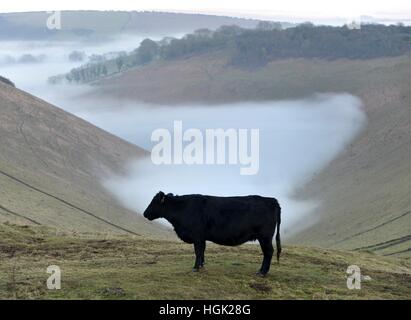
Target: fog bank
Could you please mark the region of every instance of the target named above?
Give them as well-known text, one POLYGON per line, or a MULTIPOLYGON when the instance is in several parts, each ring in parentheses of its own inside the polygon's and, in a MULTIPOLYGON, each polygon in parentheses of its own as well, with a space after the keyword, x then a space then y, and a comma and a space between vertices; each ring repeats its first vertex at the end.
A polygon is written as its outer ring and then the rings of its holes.
POLYGON ((239 165, 154 165, 149 157, 145 159, 139 159, 129 164, 127 176, 114 176, 101 182, 125 206, 137 212, 142 213, 154 195, 160 190, 180 195, 197 193, 222 196, 245 195, 255 194, 278 198, 283 209, 284 234, 289 234, 305 226, 306 221, 315 222, 314 215, 308 219, 302 219, 307 215, 314 212, 318 203, 316 199, 304 202, 293 199, 293 194, 296 189, 301 187, 330 162, 353 138, 365 123, 365 116, 361 109, 361 103, 357 98, 347 94, 319 95, 304 100, 257 103, 252 102, 214 106, 198 105, 180 107, 170 106, 153 106, 133 103, 120 105, 114 101, 100 101, 98 111, 95 108, 96 103, 91 101, 73 111, 79 116, 147 150, 151 150, 155 143, 149 141, 152 131, 159 128, 173 129, 173 121, 182 120, 184 129, 197 128, 201 130, 221 128, 225 129, 256 128, 260 130, 260 168, 258 174, 250 176, 239 175, 239 165))

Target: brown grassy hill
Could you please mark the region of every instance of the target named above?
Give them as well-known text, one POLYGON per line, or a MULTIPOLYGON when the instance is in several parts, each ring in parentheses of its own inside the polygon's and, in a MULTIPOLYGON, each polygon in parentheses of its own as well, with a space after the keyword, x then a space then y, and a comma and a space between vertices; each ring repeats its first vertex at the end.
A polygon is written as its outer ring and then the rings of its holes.
POLYGON ((302 232, 292 240, 299 243, 350 249, 361 248, 389 255, 394 254, 410 256, 411 252, 411 142, 411 57, 405 56, 364 60, 340 60, 332 61, 299 59, 275 61, 260 69, 246 70, 235 68, 227 64, 227 58, 222 52, 169 62, 162 62, 126 72, 119 76, 103 80, 97 88, 96 92, 118 98, 127 98, 153 103, 206 103, 213 104, 226 102, 300 98, 318 92, 347 92, 361 97, 368 117, 368 125, 358 137, 321 173, 314 177, 309 184, 297 192, 298 196, 318 199, 323 202, 316 214, 320 217, 319 223, 302 232))
POLYGON ((142 234, 161 233, 159 228, 132 212, 120 206, 100 185, 100 180, 112 172, 120 174, 123 166, 128 160, 144 156, 146 152, 82 120, 20 90, 0 82, 0 222, 43 225, 52 226, 61 231, 142 234))

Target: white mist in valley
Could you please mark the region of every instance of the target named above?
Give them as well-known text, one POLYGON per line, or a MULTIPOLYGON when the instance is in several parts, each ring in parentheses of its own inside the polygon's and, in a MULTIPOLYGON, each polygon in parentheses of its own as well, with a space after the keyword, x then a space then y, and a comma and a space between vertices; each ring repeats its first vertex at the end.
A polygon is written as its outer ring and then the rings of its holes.
POLYGON ((149 157, 131 162, 126 175, 112 177, 103 181, 104 186, 125 206, 141 214, 157 192, 162 191, 179 195, 196 193, 221 196, 248 195, 254 194, 278 198, 283 210, 284 235, 289 234, 315 222, 315 218, 303 219, 307 215, 314 212, 319 203, 314 199, 307 201, 299 201, 293 198, 294 192, 301 187, 323 168, 349 143, 366 122, 359 99, 347 94, 315 95, 308 99, 292 101, 252 102, 211 106, 206 105, 176 106, 154 106, 135 103, 119 103, 115 101, 90 101, 71 110, 79 116, 149 151, 156 143, 151 141, 151 133, 158 128, 168 129, 172 134, 174 121, 182 121, 184 131, 193 127, 203 132, 207 129, 259 129, 260 140, 259 163, 259 170, 257 174, 248 176, 240 175, 241 164, 235 165, 190 165, 184 164, 154 165, 149 157))

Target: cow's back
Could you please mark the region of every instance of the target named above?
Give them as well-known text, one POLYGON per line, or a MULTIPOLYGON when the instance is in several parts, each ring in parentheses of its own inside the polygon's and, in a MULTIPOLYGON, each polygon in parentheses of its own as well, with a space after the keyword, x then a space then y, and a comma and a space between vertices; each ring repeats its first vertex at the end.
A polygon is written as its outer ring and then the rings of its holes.
POLYGON ((277 199, 258 196, 228 197, 218 197, 206 196, 206 200, 202 212, 202 217, 204 222, 204 231, 206 239, 224 245, 238 245, 248 241, 252 241, 258 239, 263 236, 266 237, 273 236, 275 229, 279 212, 279 207, 277 199))

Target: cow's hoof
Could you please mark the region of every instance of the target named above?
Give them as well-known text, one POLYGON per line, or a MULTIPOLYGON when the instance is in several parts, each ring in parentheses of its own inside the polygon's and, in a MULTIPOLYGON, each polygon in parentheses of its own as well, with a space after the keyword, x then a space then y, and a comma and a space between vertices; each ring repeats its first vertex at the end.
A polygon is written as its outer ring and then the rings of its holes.
POLYGON ((193 267, 192 272, 199 272, 199 269, 198 268, 194 268, 193 267))
POLYGON ((266 273, 261 273, 263 272, 259 271, 256 273, 256 276, 261 277, 265 277, 266 275, 266 273))

